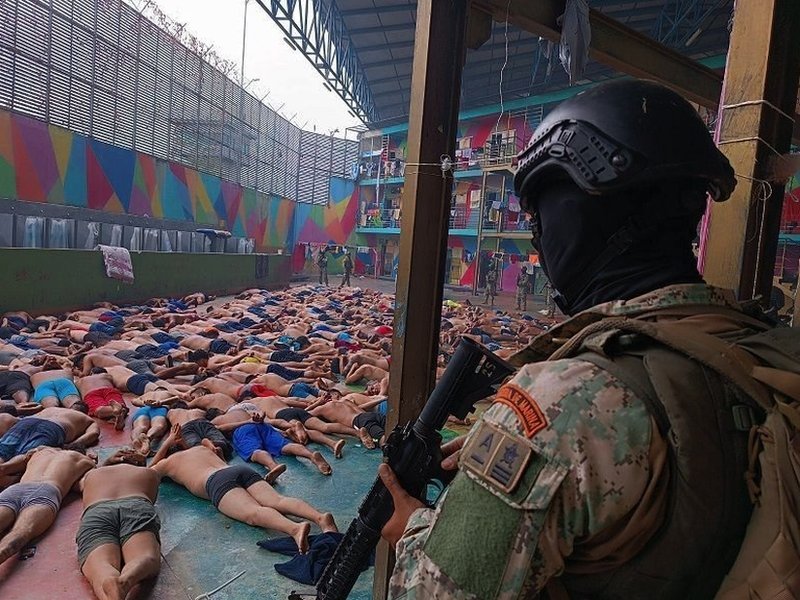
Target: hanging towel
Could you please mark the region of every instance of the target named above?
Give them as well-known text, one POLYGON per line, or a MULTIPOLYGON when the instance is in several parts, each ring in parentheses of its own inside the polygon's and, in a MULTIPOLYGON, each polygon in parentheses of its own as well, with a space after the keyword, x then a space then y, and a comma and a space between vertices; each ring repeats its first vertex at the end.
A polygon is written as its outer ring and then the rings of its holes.
POLYGON ((116 279, 130 283, 134 281, 134 274, 130 254, 127 248, 99 245, 98 248, 102 253, 107 277, 116 279))

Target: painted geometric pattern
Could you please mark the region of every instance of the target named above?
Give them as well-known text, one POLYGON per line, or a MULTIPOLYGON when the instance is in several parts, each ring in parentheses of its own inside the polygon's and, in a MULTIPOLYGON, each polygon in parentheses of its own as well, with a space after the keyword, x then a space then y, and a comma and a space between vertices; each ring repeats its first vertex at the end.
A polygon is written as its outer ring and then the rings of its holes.
POLYGON ((257 250, 290 247, 295 202, 278 196, 264 194, 178 164, 90 139, 61 128, 17 114, 0 111, 0 197, 81 207, 115 213, 187 221, 228 229, 234 236, 255 238, 257 250))

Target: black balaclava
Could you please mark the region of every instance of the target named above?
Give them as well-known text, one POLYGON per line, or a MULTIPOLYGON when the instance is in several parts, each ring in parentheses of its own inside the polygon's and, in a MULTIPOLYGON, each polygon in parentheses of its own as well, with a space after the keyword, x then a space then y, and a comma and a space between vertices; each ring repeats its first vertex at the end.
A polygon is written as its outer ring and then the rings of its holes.
POLYGON ((554 299, 564 313, 571 315, 605 302, 631 298, 668 285, 702 282, 692 250, 697 224, 705 208, 705 193, 702 185, 686 182, 655 185, 647 189, 630 190, 602 196, 587 194, 566 177, 541 182, 537 190, 534 217, 534 246, 539 252, 540 263, 555 291, 554 299), (619 250, 607 251, 610 246, 619 250))

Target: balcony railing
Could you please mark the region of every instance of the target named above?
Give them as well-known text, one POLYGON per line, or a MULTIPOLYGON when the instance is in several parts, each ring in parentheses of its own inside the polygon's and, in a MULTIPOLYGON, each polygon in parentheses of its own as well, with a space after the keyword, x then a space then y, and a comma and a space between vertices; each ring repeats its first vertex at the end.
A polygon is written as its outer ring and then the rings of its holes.
MULTIPOLYGON (((398 209, 368 209, 359 214, 358 224, 360 228, 387 229, 400 229, 402 221, 402 212, 398 209)), ((449 225, 450 229, 477 229, 478 223, 478 210, 467 211, 466 209, 457 208, 451 210, 450 223, 449 225)))

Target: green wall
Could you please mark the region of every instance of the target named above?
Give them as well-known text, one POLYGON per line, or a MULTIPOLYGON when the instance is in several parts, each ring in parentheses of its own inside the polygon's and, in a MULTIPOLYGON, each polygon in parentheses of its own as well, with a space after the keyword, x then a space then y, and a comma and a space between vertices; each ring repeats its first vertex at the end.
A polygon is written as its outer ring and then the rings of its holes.
POLYGON ((100 300, 115 303, 138 302, 155 297, 180 296, 197 291, 218 294, 235 293, 251 287, 278 288, 288 284, 291 274, 291 257, 287 255, 190 254, 145 252, 131 254, 135 281, 129 284, 106 277, 102 256, 100 251, 8 248, 0 250, 0 313, 11 310, 23 310, 36 314, 62 311, 91 306, 100 300), (262 273, 256 273, 260 261, 262 273))

